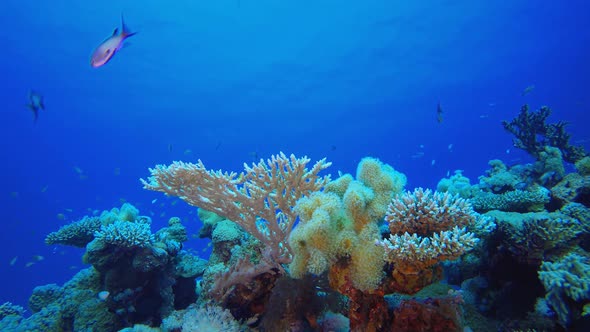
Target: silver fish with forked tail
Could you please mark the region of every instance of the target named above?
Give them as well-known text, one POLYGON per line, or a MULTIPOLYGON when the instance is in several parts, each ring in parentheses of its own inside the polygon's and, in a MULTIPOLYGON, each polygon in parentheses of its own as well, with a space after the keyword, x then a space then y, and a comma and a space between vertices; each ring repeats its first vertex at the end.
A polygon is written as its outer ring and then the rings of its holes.
POLYGON ((92 54, 91 58, 90 63, 92 67, 97 68, 102 66, 108 62, 113 57, 115 53, 123 47, 123 44, 126 39, 136 34, 136 32, 131 32, 124 22, 123 15, 121 15, 122 26, 120 34, 117 28, 115 29, 112 36, 108 38, 104 41, 96 48, 92 54))

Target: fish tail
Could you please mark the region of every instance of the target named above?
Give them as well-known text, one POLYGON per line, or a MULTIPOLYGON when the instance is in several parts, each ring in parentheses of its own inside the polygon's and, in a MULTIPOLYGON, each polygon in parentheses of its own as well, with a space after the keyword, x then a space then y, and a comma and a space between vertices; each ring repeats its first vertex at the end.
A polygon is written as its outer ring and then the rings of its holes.
POLYGON ((121 17, 122 29, 121 35, 125 38, 130 37, 136 34, 138 33, 136 32, 131 32, 131 31, 127 25, 125 24, 124 17, 123 13, 121 13, 121 17))
POLYGON ((32 105, 28 105, 33 114, 34 122, 35 123, 37 122, 38 116, 38 109, 37 109, 33 106, 32 105))

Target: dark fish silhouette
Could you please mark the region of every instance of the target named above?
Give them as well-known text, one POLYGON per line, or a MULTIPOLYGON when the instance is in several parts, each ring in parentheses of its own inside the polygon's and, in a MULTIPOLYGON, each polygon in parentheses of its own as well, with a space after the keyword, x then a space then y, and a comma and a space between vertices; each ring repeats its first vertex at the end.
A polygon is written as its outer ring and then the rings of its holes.
POLYGON ((45 110, 44 100, 43 96, 39 93, 32 90, 30 90, 27 97, 28 101, 27 107, 33 112, 35 122, 37 121, 38 117, 39 110, 45 110))
POLYGON ((436 114, 437 112, 437 119, 438 123, 442 123, 443 121, 443 110, 440 102, 438 102, 437 107, 436 114))
POLYGON ((535 88, 535 85, 530 85, 528 86, 521 92, 521 96, 525 96, 532 92, 535 88))
POLYGON ((259 160, 259 156, 257 151, 252 151, 247 154, 252 158, 253 163, 254 162, 258 162, 259 160))

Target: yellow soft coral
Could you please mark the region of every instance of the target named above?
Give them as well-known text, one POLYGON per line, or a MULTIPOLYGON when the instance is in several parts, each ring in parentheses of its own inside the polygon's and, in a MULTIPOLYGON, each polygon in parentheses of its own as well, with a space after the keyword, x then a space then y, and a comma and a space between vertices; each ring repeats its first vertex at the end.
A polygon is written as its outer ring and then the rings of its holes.
POLYGON ((370 291, 378 287, 382 277, 384 248, 374 244, 375 239, 379 237, 378 222, 382 220, 385 214, 387 205, 393 196, 401 191, 406 180, 404 175, 374 158, 364 158, 358 167, 356 180, 347 174, 327 184, 323 192, 315 193, 298 201, 295 210, 300 218, 300 223, 292 233, 289 242, 294 254, 294 259, 290 266, 291 276, 300 277, 306 273, 321 274, 329 269, 331 282, 336 290, 345 282, 350 281, 355 288, 364 291, 370 291))
POLYGON ((392 195, 401 193, 406 185, 407 179, 405 175, 397 171, 389 165, 383 163, 377 159, 367 157, 360 161, 357 170, 357 180, 373 190, 375 194, 374 198, 369 203, 369 217, 373 219, 378 218, 382 218, 385 214, 392 195))

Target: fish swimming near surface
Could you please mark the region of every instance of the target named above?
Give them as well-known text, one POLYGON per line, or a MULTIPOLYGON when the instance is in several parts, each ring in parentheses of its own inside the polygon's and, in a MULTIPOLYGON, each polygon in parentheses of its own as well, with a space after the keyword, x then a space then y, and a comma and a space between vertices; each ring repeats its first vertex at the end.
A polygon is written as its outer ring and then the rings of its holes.
POLYGON ((136 34, 138 32, 131 32, 124 22, 123 15, 121 15, 121 21, 122 25, 120 34, 117 28, 115 29, 112 36, 108 38, 104 41, 96 48, 92 54, 90 62, 91 66, 95 68, 101 67, 111 60, 115 53, 122 48, 126 39, 136 34))
POLYGON ((43 96, 39 93, 32 90, 30 90, 27 97, 28 101, 27 107, 33 112, 35 122, 37 121, 38 117, 39 110, 45 110, 44 100, 43 96))

